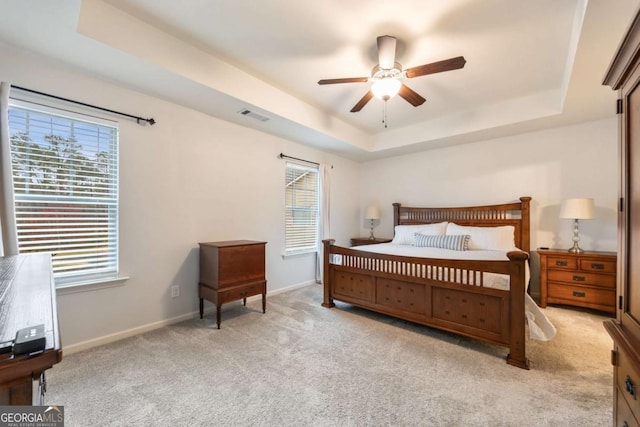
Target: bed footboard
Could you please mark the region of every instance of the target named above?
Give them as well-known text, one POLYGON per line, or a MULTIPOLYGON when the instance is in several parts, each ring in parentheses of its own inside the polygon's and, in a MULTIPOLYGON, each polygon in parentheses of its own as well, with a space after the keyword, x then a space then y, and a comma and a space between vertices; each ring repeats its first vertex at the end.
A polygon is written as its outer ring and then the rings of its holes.
POLYGON ((404 257, 366 252, 334 245, 334 239, 323 240, 324 250, 324 284, 323 307, 334 307, 334 299, 395 317, 459 334, 510 348, 507 363, 528 370, 529 364, 526 355, 524 294, 525 290, 525 264, 529 254, 519 251, 508 252, 509 261, 480 261, 435 259, 404 257), (485 285, 485 273, 509 275, 509 290, 496 289, 485 285))

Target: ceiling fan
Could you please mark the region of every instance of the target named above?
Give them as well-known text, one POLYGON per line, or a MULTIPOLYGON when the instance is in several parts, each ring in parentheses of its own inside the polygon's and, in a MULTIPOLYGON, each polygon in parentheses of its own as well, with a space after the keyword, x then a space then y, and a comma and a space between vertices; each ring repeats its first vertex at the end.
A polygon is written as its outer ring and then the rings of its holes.
POLYGON ((371 77, 364 77, 329 79, 318 80, 319 85, 346 83, 373 82, 371 88, 350 111, 358 112, 370 101, 373 96, 386 101, 397 94, 416 107, 425 103, 425 98, 420 95, 401 82, 401 78, 411 78, 463 68, 466 62, 463 56, 456 57, 410 68, 403 70, 401 64, 395 62, 396 44, 396 37, 385 35, 377 37, 378 59, 378 65, 374 66, 371 72, 371 77))

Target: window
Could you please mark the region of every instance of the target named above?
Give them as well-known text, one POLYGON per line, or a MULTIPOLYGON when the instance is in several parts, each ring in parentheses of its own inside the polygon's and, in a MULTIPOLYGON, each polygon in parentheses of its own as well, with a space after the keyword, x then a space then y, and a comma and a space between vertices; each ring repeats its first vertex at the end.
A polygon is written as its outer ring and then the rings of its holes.
POLYGON ((32 105, 11 100, 9 111, 9 127, 13 172, 14 197, 19 253, 51 252, 56 285, 62 285, 117 277, 118 266, 118 130, 112 122, 88 121, 40 108, 34 109, 32 105))
POLYGON ((318 241, 319 191, 318 168, 292 162, 286 162, 285 192, 285 211, 286 215, 285 226, 285 254, 312 252, 317 250, 318 241))

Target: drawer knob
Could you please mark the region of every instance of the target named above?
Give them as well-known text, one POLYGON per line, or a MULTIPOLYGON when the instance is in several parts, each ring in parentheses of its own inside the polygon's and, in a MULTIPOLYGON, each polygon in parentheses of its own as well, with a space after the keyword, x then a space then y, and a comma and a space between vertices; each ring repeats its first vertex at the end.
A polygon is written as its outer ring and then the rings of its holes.
POLYGON ((632 379, 627 375, 625 382, 626 391, 635 399, 633 400, 637 400, 636 386, 632 379))
POLYGON ((568 265, 567 261, 556 261, 556 266, 566 266, 568 265))
POLYGON ((592 263, 591 266, 592 269, 603 270, 604 268, 604 264, 598 263, 592 263))
POLYGON ((580 276, 574 275, 573 278, 574 281, 578 281, 582 282, 585 281, 585 277, 584 276, 580 276))
POLYGON ((573 296, 578 297, 585 297, 585 292, 583 292, 573 291, 573 296))

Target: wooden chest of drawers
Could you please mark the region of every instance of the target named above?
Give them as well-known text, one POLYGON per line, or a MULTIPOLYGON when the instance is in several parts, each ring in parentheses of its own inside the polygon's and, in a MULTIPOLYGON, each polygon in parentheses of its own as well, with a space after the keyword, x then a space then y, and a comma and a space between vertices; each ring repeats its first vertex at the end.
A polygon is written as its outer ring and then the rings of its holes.
POLYGON ((222 304, 241 299, 246 306, 246 297, 262 294, 262 308, 264 313, 266 309, 265 242, 243 240, 229 241, 200 243, 200 277, 198 285, 200 318, 203 318, 203 300, 207 299, 217 305, 217 325, 220 330, 222 304))
POLYGON ((612 252, 587 252, 579 254, 570 253, 565 250, 545 250, 539 249, 540 261, 540 273, 541 307, 546 307, 547 303, 553 303, 577 306, 594 309, 611 313, 615 313, 616 285, 616 254, 612 252))

